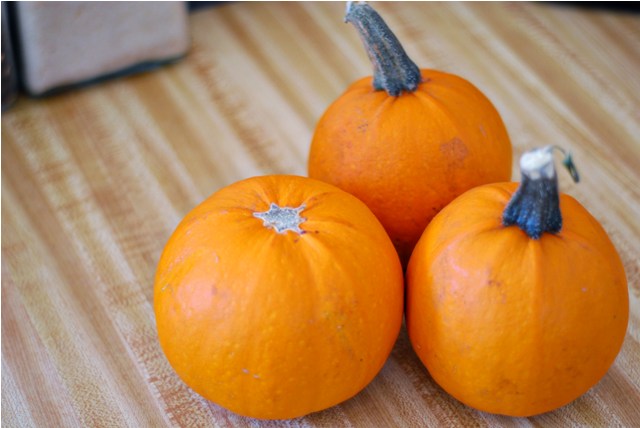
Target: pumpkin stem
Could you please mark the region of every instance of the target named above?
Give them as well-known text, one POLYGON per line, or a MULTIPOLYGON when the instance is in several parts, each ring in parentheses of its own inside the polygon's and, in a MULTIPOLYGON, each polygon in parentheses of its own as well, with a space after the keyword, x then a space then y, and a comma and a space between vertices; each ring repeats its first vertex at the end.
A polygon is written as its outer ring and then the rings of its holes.
POLYGON ((562 216, 560 211, 558 185, 557 177, 553 159, 553 150, 560 150, 564 155, 563 164, 568 170, 575 182, 579 182, 579 176, 570 154, 558 146, 551 145, 525 152, 520 159, 521 179, 520 185, 505 208, 502 220, 504 226, 517 225, 532 239, 539 239, 544 232, 557 233, 562 229, 562 216))
POLYGON ((412 92, 416 90, 421 80, 420 69, 408 56, 398 40, 377 12, 370 6, 364 2, 356 2, 348 1, 346 10, 345 21, 353 24, 357 30, 363 42, 368 55, 374 67, 373 84, 375 90, 384 90, 391 96, 399 96, 403 91, 412 92))

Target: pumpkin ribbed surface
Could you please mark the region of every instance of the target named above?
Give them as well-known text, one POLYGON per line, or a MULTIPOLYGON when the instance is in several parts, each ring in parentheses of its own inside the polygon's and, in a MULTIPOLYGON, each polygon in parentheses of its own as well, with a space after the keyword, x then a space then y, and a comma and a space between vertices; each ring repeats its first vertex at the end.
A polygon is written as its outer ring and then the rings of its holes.
POLYGON ((240 181, 216 192, 186 216, 170 238, 160 260, 155 281, 154 300, 159 340, 168 360, 184 382, 204 397, 239 414, 270 419, 291 418, 327 408, 351 397, 364 388, 380 370, 391 351, 400 329, 403 309, 403 284, 402 269, 393 245, 377 219, 361 201, 339 189, 312 179, 292 176, 265 176, 240 181), (280 232, 267 224, 268 212, 279 208, 291 208, 269 218, 291 225, 280 232))
POLYGON ((422 82, 415 91, 395 97, 373 89, 371 76, 357 81, 331 105, 318 122, 311 145, 308 167, 309 176, 335 185, 362 199, 381 221, 397 248, 402 259, 407 261, 415 244, 431 219, 447 204, 465 191, 478 185, 509 180, 511 176, 512 149, 504 124, 492 103, 472 84, 457 76, 433 70, 422 70, 422 82))
POLYGON ((628 320, 628 295, 625 275, 620 258, 602 227, 576 200, 565 194, 560 194, 560 208, 563 214, 563 227, 558 233, 545 233, 538 239, 532 239, 517 226, 504 227, 501 222, 502 214, 517 186, 514 182, 479 187, 463 194, 438 214, 418 242, 408 267, 407 327, 414 349, 437 383, 463 403, 484 411, 515 416, 530 416, 555 409, 577 398, 598 382, 612 364, 622 345, 628 320))

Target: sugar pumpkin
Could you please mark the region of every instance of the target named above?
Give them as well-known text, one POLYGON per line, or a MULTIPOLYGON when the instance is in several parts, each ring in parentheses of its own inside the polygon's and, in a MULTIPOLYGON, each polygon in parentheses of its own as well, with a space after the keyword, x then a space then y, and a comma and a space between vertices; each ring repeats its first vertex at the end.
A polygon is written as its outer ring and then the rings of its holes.
POLYGON ((173 233, 163 251, 157 270, 154 289, 154 303, 159 341, 168 361, 185 383, 202 396, 241 415, 270 419, 293 418, 333 406, 355 395, 371 381, 384 364, 398 335, 403 315, 403 272, 395 249, 380 223, 360 200, 333 186, 305 177, 275 175, 246 179, 219 190, 186 215, 173 233))
POLYGON ((433 219, 416 246, 407 270, 407 329, 413 347, 435 381, 453 396, 469 406, 488 412, 512 416, 530 416, 550 411, 573 401, 593 386, 605 375, 623 345, 629 314, 628 290, 624 269, 617 251, 598 221, 575 199, 559 191, 550 146, 524 154, 521 160, 522 180, 519 186, 515 183, 489 184, 470 190, 456 199, 433 219))
POLYGON ((512 148, 508 134, 500 115, 487 97, 467 80, 455 75, 431 69, 419 69, 407 55, 399 42, 379 15, 367 4, 351 2, 345 18, 358 29, 374 68, 374 75, 355 82, 329 106, 317 123, 311 143, 308 161, 308 175, 335 185, 355 195, 367 204, 382 223, 396 246, 403 262, 407 261, 415 244, 434 215, 458 195, 473 187, 492 182, 507 181, 511 178, 512 148))

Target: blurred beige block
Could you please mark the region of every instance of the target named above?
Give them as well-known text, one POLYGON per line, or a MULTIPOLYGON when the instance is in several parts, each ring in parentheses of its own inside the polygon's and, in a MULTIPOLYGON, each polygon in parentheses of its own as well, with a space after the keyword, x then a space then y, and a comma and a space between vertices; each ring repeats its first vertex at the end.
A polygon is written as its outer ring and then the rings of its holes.
POLYGON ((89 81, 111 75, 145 69, 166 61, 179 58, 187 52, 190 41, 186 2, 81 2, 18 2, 16 16, 24 87, 31 95, 40 95, 55 89, 89 81))

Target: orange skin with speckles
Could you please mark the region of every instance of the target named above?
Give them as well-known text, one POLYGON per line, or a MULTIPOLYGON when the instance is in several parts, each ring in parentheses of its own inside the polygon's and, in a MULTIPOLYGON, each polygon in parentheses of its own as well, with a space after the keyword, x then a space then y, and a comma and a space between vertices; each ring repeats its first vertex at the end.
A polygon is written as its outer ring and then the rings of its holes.
POLYGON ((374 91, 371 76, 357 81, 331 105, 318 122, 311 146, 308 164, 308 176, 336 185, 363 200, 380 220, 395 244, 403 262, 407 261, 415 244, 433 216, 457 196, 470 188, 487 183, 511 180, 512 148, 508 135, 500 116, 489 100, 473 85, 461 77, 433 70, 422 70, 422 82, 413 93, 404 92, 398 97, 389 96, 384 90, 374 91))
POLYGON ((403 272, 395 249, 380 223, 362 202, 338 188, 309 178, 289 176, 267 176, 243 180, 218 191, 190 212, 181 222, 167 243, 159 263, 155 280, 154 303, 159 341, 167 359, 184 382, 204 397, 236 413, 257 418, 280 419, 297 417, 333 406, 355 395, 373 379, 388 358, 399 332, 403 313, 403 272), (278 233, 253 214, 268 211, 272 202, 281 207, 302 208, 299 214, 305 220, 298 225, 302 233, 289 230, 278 233))
POLYGON ((512 416, 530 416, 553 410, 576 399, 594 385, 605 375, 621 348, 628 323, 629 309, 627 282, 620 257, 602 227, 579 202, 565 194, 560 194, 560 206, 563 216, 562 230, 558 234, 545 233, 538 239, 532 239, 517 226, 504 227, 501 222, 502 214, 517 187, 517 183, 501 183, 482 186, 471 190, 456 199, 434 218, 417 244, 408 266, 406 323, 410 339, 416 352, 436 382, 453 396, 469 406, 488 412, 512 416))

